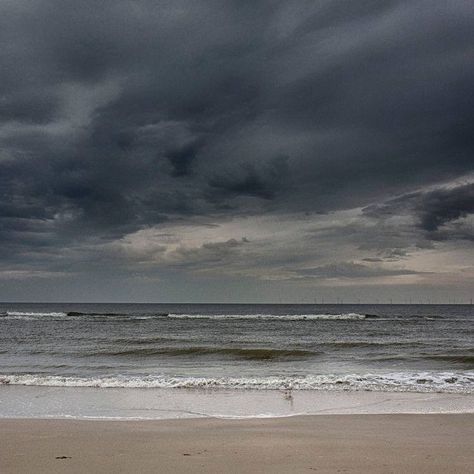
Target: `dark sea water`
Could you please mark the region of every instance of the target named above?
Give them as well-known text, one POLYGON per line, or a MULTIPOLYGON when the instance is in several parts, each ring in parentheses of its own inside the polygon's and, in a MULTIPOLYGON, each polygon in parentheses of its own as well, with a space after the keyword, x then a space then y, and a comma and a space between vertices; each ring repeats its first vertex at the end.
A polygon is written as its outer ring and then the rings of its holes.
POLYGON ((87 387, 117 387, 247 389, 348 390, 474 393, 474 310, 470 305, 296 305, 148 304, 25 304, 1 303, 0 308, 0 384, 87 387))

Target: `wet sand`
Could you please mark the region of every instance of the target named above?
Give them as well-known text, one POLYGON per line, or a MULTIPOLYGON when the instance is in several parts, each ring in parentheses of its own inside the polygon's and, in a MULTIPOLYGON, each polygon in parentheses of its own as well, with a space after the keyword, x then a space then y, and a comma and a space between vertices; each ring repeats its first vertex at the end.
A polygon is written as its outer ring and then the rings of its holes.
POLYGON ((474 473, 474 414, 453 414, 415 415, 391 414, 387 415, 325 415, 270 419, 233 420, 201 419, 146 421, 101 421, 6 419, 0 420, 0 470, 1 474, 36 473, 226 473, 352 472, 371 473, 474 473))

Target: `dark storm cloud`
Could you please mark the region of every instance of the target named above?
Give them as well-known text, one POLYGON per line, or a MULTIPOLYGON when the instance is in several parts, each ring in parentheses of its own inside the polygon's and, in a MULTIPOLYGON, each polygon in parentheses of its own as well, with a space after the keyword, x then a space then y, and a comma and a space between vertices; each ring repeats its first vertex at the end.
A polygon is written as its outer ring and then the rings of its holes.
POLYGON ((441 188, 423 192, 415 192, 406 194, 390 200, 382 204, 370 206, 364 209, 365 215, 378 219, 388 219, 395 216, 411 215, 415 218, 417 227, 424 232, 425 237, 432 240, 461 239, 474 240, 474 229, 468 223, 464 223, 463 219, 474 213, 474 184, 466 184, 449 188, 441 188))
POLYGON ((286 157, 276 157, 266 162, 260 163, 258 167, 252 163, 246 162, 235 165, 224 174, 215 175, 208 181, 211 188, 211 197, 221 199, 228 197, 243 196, 252 196, 264 199, 273 199, 278 193, 281 186, 288 185, 287 181, 289 172, 288 161, 286 157))
POLYGON ((421 226, 427 231, 432 232, 437 230, 446 223, 465 217, 469 214, 474 213, 474 184, 470 184, 452 189, 444 190, 437 190, 425 194, 417 208, 417 210, 421 216, 421 226))
POLYGON ((172 176, 176 177, 185 176, 191 173, 192 162, 196 160, 196 156, 199 150, 199 145, 195 143, 192 143, 170 151, 168 152, 167 156, 173 168, 172 176))
MULTIPOLYGON (((366 213, 405 212, 407 201, 422 230, 442 238, 441 229, 472 212, 472 189, 409 195, 414 189, 467 174, 473 169, 473 101, 474 65, 471 59, 474 36, 472 5, 468 2, 366 1, 281 2, 277 1, 90 1, 3 1, 0 7, 0 234, 4 253, 21 255, 30 262, 32 250, 50 245, 58 249, 76 248, 81 242, 108 241, 143 228, 198 216, 214 219, 260 213, 323 212, 373 205, 366 213), (405 194, 398 209, 396 201, 379 206, 393 195, 405 194)), ((388 248, 403 248, 404 235, 391 235, 388 248)), ((457 227, 457 235, 465 235, 466 229, 457 227)), ((52 255, 40 250, 47 261, 52 255)))

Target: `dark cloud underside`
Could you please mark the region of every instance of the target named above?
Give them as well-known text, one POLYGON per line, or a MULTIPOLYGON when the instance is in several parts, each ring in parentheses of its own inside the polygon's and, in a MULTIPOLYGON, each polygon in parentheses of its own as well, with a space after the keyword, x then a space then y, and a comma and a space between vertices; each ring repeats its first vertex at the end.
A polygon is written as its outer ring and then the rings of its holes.
MULTIPOLYGON (((204 221, 209 224, 255 216, 323 215, 364 207, 363 217, 379 223, 370 245, 382 254, 360 257, 370 263, 389 260, 388 254, 428 242, 472 241, 473 183, 457 181, 473 172, 474 8, 470 2, 416 1, 165 1, 18 0, 1 2, 0 9, 0 251, 4 269, 67 271, 73 261, 85 271, 100 247, 142 230, 204 221), (410 230, 400 227, 400 235, 388 234, 385 222, 395 216, 411 218, 410 230)), ((312 267, 355 275, 395 274, 381 270, 367 270, 350 259, 345 263, 336 260, 312 267)), ((229 255, 241 250, 242 234, 219 239, 215 242, 239 242, 229 255)), ((124 262, 124 275, 142 271, 124 262)), ((201 256, 213 251, 197 244, 201 256)), ((337 236, 343 240, 347 230, 337 236)))

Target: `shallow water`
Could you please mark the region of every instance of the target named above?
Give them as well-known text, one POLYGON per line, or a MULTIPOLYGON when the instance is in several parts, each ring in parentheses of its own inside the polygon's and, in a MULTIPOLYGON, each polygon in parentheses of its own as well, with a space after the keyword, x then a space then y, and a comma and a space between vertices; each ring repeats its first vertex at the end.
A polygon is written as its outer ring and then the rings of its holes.
POLYGON ((54 418, 126 420, 148 420, 208 417, 234 419, 280 417, 301 415, 414 413, 474 413, 474 396, 464 394, 416 393, 352 391, 336 392, 303 390, 299 391, 213 389, 179 389, 97 388, 6 385, 0 388, 0 418, 54 418))

